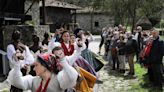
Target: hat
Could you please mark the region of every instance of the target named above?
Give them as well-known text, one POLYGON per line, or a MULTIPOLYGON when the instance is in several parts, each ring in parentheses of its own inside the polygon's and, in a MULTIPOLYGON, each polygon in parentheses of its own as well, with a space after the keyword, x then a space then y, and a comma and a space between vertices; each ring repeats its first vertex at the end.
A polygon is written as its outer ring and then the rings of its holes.
POLYGON ((38 55, 37 60, 38 58, 38 62, 42 63, 40 64, 42 65, 50 71, 53 71, 54 69, 55 60, 51 54, 41 54, 43 55, 38 55))

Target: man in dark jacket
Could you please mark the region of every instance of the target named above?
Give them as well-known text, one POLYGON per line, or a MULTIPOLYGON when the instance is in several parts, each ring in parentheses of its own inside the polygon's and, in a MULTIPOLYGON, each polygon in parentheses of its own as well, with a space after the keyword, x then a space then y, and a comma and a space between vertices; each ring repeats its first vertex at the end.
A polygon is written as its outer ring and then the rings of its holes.
POLYGON ((154 29, 151 33, 152 36, 154 41, 153 40, 152 46, 150 50, 150 54, 148 58, 148 61, 150 65, 150 67, 148 67, 148 72, 150 81, 153 83, 153 87, 154 85, 157 89, 162 90, 162 73, 163 75, 162 66, 162 61, 164 54, 164 43, 161 39, 160 41, 159 34, 159 32, 155 30, 154 29))
POLYGON ((127 32, 126 34, 127 36, 127 41, 125 47, 126 49, 125 50, 127 58, 127 60, 129 64, 130 70, 129 75, 134 75, 135 74, 134 67, 134 57, 135 55, 138 51, 138 45, 136 41, 136 39, 135 41, 132 37, 132 34, 127 32))

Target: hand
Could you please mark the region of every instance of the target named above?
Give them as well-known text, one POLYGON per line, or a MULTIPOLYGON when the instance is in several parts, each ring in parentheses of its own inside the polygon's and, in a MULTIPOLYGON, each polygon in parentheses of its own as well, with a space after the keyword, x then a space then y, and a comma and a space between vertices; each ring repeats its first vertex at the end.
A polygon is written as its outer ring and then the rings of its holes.
POLYGON ((28 69, 29 65, 27 64, 26 63, 23 67, 24 69, 28 69))
POLYGON ((26 51, 26 46, 24 44, 20 43, 18 43, 18 48, 22 53, 25 49, 26 51))
POLYGON ((22 53, 18 50, 17 50, 15 54, 16 58, 15 60, 19 61, 20 60, 24 60, 24 57, 22 53))

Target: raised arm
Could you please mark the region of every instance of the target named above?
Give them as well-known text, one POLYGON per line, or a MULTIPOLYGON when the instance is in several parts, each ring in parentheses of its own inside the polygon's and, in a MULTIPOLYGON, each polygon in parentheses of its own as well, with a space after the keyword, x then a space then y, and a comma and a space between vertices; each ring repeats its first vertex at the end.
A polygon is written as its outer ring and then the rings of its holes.
POLYGON ((25 53, 25 60, 26 64, 30 65, 34 63, 34 57, 27 46, 25 46, 25 50, 26 48, 25 53))
POLYGON ((12 62, 16 62, 14 64, 14 68, 9 72, 8 79, 11 83, 12 85, 16 87, 24 90, 28 90, 31 89, 32 85, 32 81, 34 77, 33 77, 30 75, 22 76, 22 74, 20 70, 20 62, 19 61, 15 61, 13 58, 14 61, 12 62))
POLYGON ((78 79, 78 74, 76 70, 65 61, 64 62, 62 61, 61 63, 63 67, 63 70, 59 72, 59 74, 57 76, 58 82, 59 80, 60 88, 65 89, 74 87, 76 85, 77 77, 78 79))

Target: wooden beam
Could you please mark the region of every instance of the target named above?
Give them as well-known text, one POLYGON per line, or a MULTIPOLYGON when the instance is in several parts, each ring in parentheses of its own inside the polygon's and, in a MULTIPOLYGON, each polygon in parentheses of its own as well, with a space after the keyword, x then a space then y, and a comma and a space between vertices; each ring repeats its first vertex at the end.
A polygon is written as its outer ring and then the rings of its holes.
POLYGON ((45 4, 45 0, 42 0, 42 7, 43 19, 43 25, 47 24, 46 23, 46 13, 45 4))

